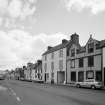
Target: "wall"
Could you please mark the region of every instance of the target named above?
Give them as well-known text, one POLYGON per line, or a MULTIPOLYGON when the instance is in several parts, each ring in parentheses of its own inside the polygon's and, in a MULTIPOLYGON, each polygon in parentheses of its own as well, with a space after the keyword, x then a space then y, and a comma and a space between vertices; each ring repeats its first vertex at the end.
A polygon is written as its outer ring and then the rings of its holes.
MULTIPOLYGON (((59 71, 59 60, 63 60, 63 71, 67 72, 66 71, 66 48, 63 48, 63 57, 59 57, 59 50, 55 51, 54 53, 54 57, 52 60, 51 55, 52 53, 47 54, 47 58, 46 62, 44 58, 45 56, 42 57, 42 68, 43 74, 43 78, 44 80, 44 75, 45 71, 44 68, 44 64, 47 63, 47 73, 49 73, 49 80, 46 82, 51 82, 51 70, 52 72, 51 67, 51 62, 54 62, 54 82, 57 83, 57 71, 59 71)), ((66 77, 66 72, 65 74, 65 79, 66 77)))
POLYGON ((105 67, 105 46, 103 49, 103 67, 105 67))

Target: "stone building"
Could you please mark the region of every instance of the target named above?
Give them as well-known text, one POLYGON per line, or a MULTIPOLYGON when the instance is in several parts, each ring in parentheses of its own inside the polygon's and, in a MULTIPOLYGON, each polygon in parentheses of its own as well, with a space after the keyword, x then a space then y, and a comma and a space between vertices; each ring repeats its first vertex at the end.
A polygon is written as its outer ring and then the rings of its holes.
MULTIPOLYGON (((101 41, 95 40, 94 37, 93 39, 91 34, 90 37, 85 46, 81 46, 79 43, 79 35, 76 34, 76 33, 71 36, 71 40, 67 47, 67 81, 65 82, 70 83, 74 83, 78 81, 83 81, 89 79, 95 79, 99 81, 104 81, 104 80, 103 76, 105 75, 103 71, 103 64, 105 64, 105 63, 102 62, 105 62, 103 58, 104 57, 105 59, 105 55, 102 54, 105 54, 103 46, 105 45, 105 41, 101 41), (102 50, 103 48, 103 52, 102 50)), ((105 68, 105 65, 104 66, 105 68)))

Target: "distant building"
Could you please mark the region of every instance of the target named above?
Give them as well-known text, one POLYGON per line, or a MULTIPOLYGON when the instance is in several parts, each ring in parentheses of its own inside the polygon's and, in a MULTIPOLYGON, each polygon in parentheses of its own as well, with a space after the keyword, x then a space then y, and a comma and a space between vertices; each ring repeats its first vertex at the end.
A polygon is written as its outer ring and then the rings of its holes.
POLYGON ((31 71, 31 76, 33 81, 42 81, 42 61, 40 60, 36 60, 38 61, 34 64, 33 63, 32 73, 31 71))
POLYGON ((29 63, 31 62, 27 63, 27 65, 25 69, 24 70, 25 80, 32 80, 32 75, 33 63, 29 63))
POLYGON ((35 73, 35 77, 37 81, 43 81, 42 74, 42 61, 40 60, 38 60, 36 66, 35 73))

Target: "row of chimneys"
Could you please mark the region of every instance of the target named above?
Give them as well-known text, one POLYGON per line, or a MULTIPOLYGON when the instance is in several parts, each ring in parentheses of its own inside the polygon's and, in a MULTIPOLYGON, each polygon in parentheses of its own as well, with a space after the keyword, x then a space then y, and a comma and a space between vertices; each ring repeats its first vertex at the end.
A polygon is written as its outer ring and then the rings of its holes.
MULTIPOLYGON (((73 42, 71 43, 79 44, 79 35, 75 33, 71 35, 70 38, 72 40, 69 40, 73 42)), ((63 39, 62 42, 62 44, 67 43, 69 41, 65 39, 63 39)), ((47 50, 49 50, 54 47, 48 46, 47 50)))

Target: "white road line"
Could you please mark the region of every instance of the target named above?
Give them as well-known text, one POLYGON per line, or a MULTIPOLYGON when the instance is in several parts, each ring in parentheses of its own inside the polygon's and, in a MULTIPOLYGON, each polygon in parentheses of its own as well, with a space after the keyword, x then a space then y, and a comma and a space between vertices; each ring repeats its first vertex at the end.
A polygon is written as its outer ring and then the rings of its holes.
POLYGON ((13 92, 13 95, 16 96, 16 94, 17 93, 13 92))
POLYGON ((17 101, 21 102, 19 101, 21 101, 19 97, 16 97, 17 101))

